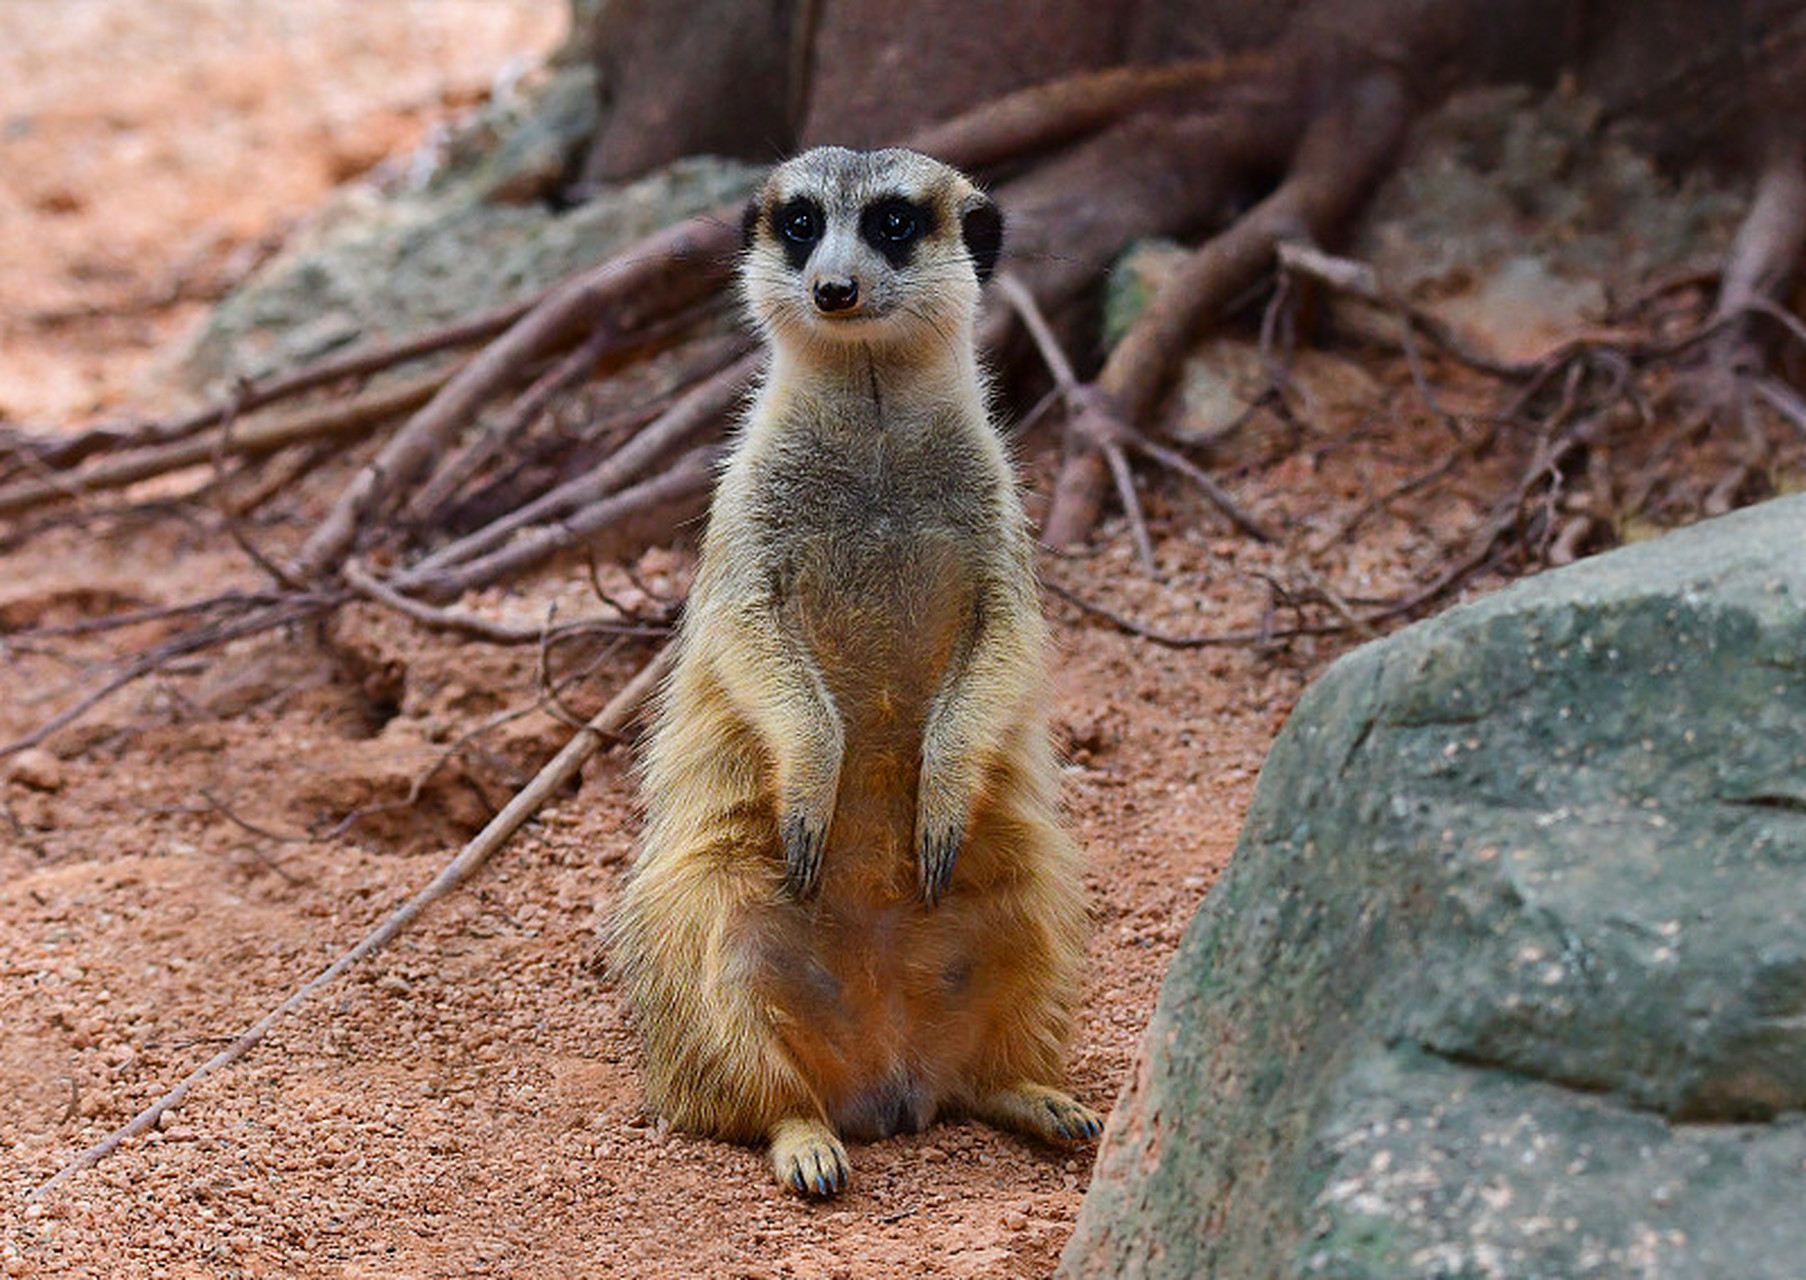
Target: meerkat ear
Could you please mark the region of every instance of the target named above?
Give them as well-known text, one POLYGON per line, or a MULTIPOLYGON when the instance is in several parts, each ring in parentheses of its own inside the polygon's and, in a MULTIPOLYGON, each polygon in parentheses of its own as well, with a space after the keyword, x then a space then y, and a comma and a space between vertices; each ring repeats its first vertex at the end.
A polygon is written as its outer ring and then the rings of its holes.
POLYGON ((961 205, 961 232, 964 243, 973 260, 978 280, 981 284, 988 280, 993 272, 1001 250, 1003 235, 1003 222, 1001 213, 993 201, 981 192, 973 192, 961 205))
POLYGON ((761 212, 761 208, 758 198, 754 197, 747 202, 742 215, 741 236, 742 248, 750 248, 754 241, 761 212))

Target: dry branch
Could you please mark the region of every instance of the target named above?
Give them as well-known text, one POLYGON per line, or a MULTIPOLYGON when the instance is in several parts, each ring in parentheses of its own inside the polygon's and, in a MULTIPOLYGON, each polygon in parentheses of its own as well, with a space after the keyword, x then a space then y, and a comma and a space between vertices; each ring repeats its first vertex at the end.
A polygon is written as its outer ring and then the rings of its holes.
POLYGON ((250 458, 263 456, 301 442, 357 434, 424 403, 452 377, 451 370, 430 373, 396 385, 373 389, 350 399, 338 400, 258 420, 234 422, 228 438, 198 436, 111 456, 82 471, 52 472, 40 479, 20 482, 0 490, 0 516, 16 514, 58 500, 122 488, 148 478, 215 461, 222 455, 250 458))
POLYGON ((291 570, 302 581, 333 572, 353 546, 366 519, 412 484, 489 400, 518 378, 525 364, 553 347, 584 322, 602 324, 623 335, 668 310, 718 287, 725 280, 734 240, 737 209, 724 206, 661 231, 597 267, 574 276, 550 292, 505 333, 470 362, 388 442, 375 460, 352 480, 322 524, 301 548, 291 570))
POLYGON ((486 554, 424 572, 411 571, 397 576, 389 585, 434 599, 445 599, 516 574, 560 552, 575 547, 623 521, 706 492, 713 482, 719 446, 702 446, 687 453, 663 471, 634 486, 599 499, 557 523, 525 531, 519 538, 486 554))
POLYGON ((689 441, 699 431, 722 418, 741 398, 763 359, 761 355, 745 355, 680 395, 666 410, 588 472, 554 488, 490 524, 435 551, 395 577, 394 585, 407 590, 452 566, 490 552, 525 527, 562 518, 570 512, 599 501, 641 475, 667 453, 689 441))
POLYGON ((163 1114, 180 1104, 194 1088, 256 1047, 277 1023, 342 974, 401 935, 431 905, 460 887, 554 794, 564 787, 591 756, 618 736, 666 674, 674 654, 674 645, 666 644, 567 744, 438 874, 371 933, 238 1036, 228 1045, 128 1122, 63 1166, 57 1173, 26 1196, 26 1206, 41 1201, 63 1183, 114 1153, 124 1142, 154 1127, 163 1114))

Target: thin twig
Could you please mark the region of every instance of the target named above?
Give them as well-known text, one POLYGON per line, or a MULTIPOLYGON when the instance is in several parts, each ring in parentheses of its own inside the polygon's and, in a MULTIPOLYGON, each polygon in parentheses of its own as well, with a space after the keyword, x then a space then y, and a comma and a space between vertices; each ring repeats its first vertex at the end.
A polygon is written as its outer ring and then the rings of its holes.
POLYGON ((137 656, 102 686, 23 737, 0 747, 0 758, 40 745, 52 734, 81 717, 98 704, 143 677, 161 669, 182 656, 319 615, 342 601, 341 594, 326 593, 284 599, 277 604, 236 623, 196 628, 137 656))
POLYGON ((1085 612, 1101 618, 1123 631, 1164 647, 1176 649, 1263 646, 1273 641, 1309 635, 1333 635, 1350 629, 1346 623, 1298 626, 1291 628, 1260 628, 1255 630, 1223 633, 1178 635, 1156 629, 1088 599, 1054 582, 1043 580, 1042 586, 1052 594, 1085 612))
POLYGON ((513 646, 544 643, 574 635, 601 633, 633 637, 656 638, 667 636, 670 630, 635 621, 620 621, 599 618, 574 620, 556 626, 516 627, 459 610, 430 605, 408 597, 374 576, 356 561, 347 561, 342 570, 347 584, 362 595, 433 630, 449 632, 496 645, 513 646))
POLYGON ((82 1152, 25 1197, 24 1205, 40 1202, 61 1184, 113 1154, 124 1142, 154 1127, 163 1114, 180 1104, 194 1088, 256 1047, 275 1025, 342 974, 401 935, 431 905, 460 887, 554 794, 574 776, 585 761, 608 743, 632 718, 669 669, 675 653, 674 643, 668 643, 567 744, 438 874, 371 933, 239 1035, 235 1040, 105 1139, 82 1152))
POLYGON ((529 298, 425 333, 330 357, 259 384, 247 382, 234 387, 224 401, 175 421, 97 426, 74 436, 45 438, 0 432, 0 449, 30 456, 53 468, 71 468, 94 454, 168 446, 217 425, 229 413, 243 414, 331 383, 368 375, 436 352, 483 341, 515 322, 538 298, 529 298))

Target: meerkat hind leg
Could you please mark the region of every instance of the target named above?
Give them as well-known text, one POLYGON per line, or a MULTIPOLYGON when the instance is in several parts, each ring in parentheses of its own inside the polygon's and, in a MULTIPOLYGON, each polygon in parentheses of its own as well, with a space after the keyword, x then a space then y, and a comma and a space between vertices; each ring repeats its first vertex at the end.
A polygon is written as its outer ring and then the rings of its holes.
POLYGON ((779 1181, 803 1194, 824 1197, 836 1195, 848 1185, 850 1172, 845 1148, 829 1126, 814 1118, 792 1118, 778 1121, 770 1131, 769 1160, 779 1181))
POLYGON ((1061 1091, 1042 1085, 1025 1082, 987 1094, 969 1108, 973 1116, 995 1127, 1024 1134, 1063 1146, 1079 1145, 1095 1139, 1103 1129, 1103 1118, 1061 1091))

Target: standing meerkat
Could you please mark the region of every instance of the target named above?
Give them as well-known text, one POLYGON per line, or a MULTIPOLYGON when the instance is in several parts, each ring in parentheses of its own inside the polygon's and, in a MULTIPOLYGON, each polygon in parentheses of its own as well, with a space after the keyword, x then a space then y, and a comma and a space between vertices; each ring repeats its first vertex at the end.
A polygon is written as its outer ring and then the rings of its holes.
POLYGON ((642 776, 647 818, 642 847, 609 929, 615 975, 643 1036, 649 1105, 679 1128, 768 1146, 778 1180, 808 1194, 834 1195, 848 1183, 845 1137, 867 1139, 920 1130, 942 1113, 963 1114, 1061 1144, 1095 1138, 1101 1119, 1058 1089, 1086 915, 1077 851, 1059 822, 1057 768, 1044 718, 1046 625, 1040 611, 1026 521, 1010 462, 989 418, 973 337, 979 292, 1001 248, 1001 215, 965 176, 920 153, 822 147, 777 167, 745 211, 742 281, 750 310, 772 349, 769 369, 719 482, 682 628, 680 656, 663 693, 642 776))

